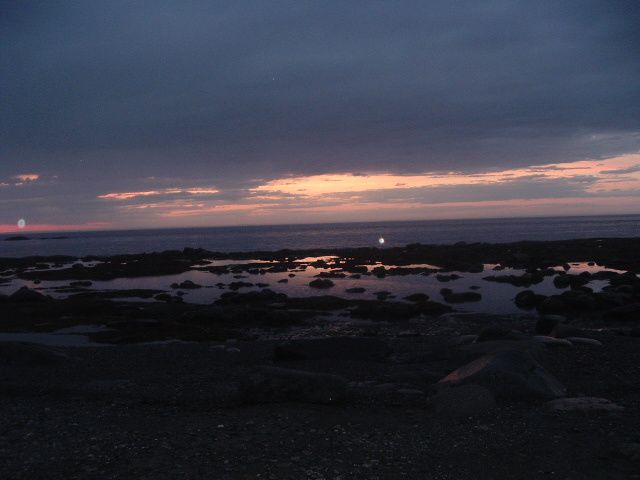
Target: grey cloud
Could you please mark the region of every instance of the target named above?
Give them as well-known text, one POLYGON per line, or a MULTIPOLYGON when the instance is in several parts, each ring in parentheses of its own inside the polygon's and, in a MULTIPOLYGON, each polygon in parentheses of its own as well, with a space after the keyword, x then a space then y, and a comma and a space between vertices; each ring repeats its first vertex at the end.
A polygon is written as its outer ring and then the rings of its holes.
POLYGON ((633 173, 640 172, 640 164, 632 166, 625 168, 619 169, 603 170, 601 173, 605 174, 620 175, 633 173))
POLYGON ((234 191, 286 174, 383 171, 402 173, 447 170, 472 172, 590 158, 602 158, 640 150, 640 4, 635 1, 448 1, 199 1, 113 2, 0 2, 0 178, 31 170, 59 176, 60 182, 40 190, 54 197, 64 188, 78 199, 105 192, 137 190, 146 177, 179 177, 187 184, 207 184, 234 191))

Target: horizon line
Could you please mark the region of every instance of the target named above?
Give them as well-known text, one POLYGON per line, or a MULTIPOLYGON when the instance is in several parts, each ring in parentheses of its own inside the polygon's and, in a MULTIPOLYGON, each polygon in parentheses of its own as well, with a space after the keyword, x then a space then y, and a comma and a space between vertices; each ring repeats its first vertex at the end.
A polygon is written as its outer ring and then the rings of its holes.
POLYGON ((295 222, 287 223, 259 224, 239 224, 211 225, 205 226, 201 225, 172 227, 168 226, 162 227, 141 227, 119 228, 92 228, 73 230, 29 230, 19 229, 0 233, 0 235, 21 236, 26 236, 29 234, 54 234, 59 235, 69 233, 100 232, 152 231, 155 230, 180 230, 226 228, 237 228, 299 226, 328 225, 370 224, 377 223, 433 222, 466 221, 507 220, 525 219, 562 218, 611 217, 627 217, 640 216, 640 212, 636 213, 606 214, 580 215, 542 215, 520 216, 457 218, 425 219, 385 220, 356 221, 299 223, 295 222))

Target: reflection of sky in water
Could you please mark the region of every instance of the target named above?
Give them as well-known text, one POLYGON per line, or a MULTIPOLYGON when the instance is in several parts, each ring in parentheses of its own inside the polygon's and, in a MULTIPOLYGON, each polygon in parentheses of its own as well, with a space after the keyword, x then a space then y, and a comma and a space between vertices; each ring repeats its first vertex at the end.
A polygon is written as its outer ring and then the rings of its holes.
MULTIPOLYGON (((205 287, 197 290, 185 290, 184 301, 193 303, 208 304, 219 298, 228 288, 220 289, 214 285, 220 282, 227 284, 238 281, 268 284, 268 288, 295 297, 315 295, 332 295, 354 299, 376 299, 374 292, 387 291, 396 296, 395 301, 414 293, 426 293, 432 300, 445 303, 439 291, 443 288, 449 288, 456 292, 469 291, 471 286, 481 287, 476 291, 482 294, 482 301, 457 304, 453 308, 462 311, 502 314, 523 312, 512 301, 517 293, 527 288, 487 281, 482 278, 491 275, 520 275, 524 271, 506 268, 500 271, 493 271, 494 265, 487 265, 482 273, 454 272, 463 278, 446 282, 437 281, 435 274, 426 275, 391 275, 381 278, 371 275, 362 275, 360 279, 346 278, 331 278, 335 286, 328 289, 316 289, 308 286, 318 273, 331 269, 309 267, 304 271, 295 271, 295 277, 290 278, 288 272, 257 274, 242 273, 218 274, 194 270, 180 274, 155 277, 124 278, 107 281, 94 281, 91 288, 97 290, 151 289, 164 290, 174 294, 178 291, 170 288, 171 284, 190 280, 205 287), (366 292, 361 294, 349 294, 345 290, 354 287, 366 288, 366 292), (287 279, 288 283, 277 283, 282 279, 287 279), (245 278, 234 278, 239 275, 245 278)), ((37 285, 30 281, 15 279, 9 284, 0 285, 0 293, 8 294, 24 285, 34 288, 46 289, 70 285, 70 281, 47 281, 37 285)), ((562 291, 553 285, 553 277, 549 276, 542 282, 528 288, 537 293, 547 295, 556 294, 562 291)), ((586 271, 593 273, 604 270, 622 271, 584 263, 571 263, 568 273, 577 274, 586 271)), ((217 260, 206 264, 210 266, 218 266, 259 262, 266 263, 258 260, 217 260)), ((587 285, 598 292, 609 283, 604 280, 594 280, 587 285)), ((46 294, 61 298, 67 295, 45 289, 46 294)), ((403 266, 407 268, 434 268, 431 264, 403 266)), ((318 260, 318 258, 299 259, 298 263, 308 263, 318 260)), ((241 288, 240 292, 260 289, 260 287, 241 288)), ((336 257, 320 257, 327 262, 336 257)), ((370 270, 378 265, 370 265, 370 270)))

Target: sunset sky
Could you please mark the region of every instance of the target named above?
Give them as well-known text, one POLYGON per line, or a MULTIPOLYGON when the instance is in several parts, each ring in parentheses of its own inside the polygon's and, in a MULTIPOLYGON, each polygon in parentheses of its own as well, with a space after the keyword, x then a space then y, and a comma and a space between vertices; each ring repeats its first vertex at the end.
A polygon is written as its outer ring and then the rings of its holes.
POLYGON ((17 231, 22 218, 28 230, 104 229, 422 219, 640 213, 640 3, 636 1, 348 1, 149 1, 65 2, 0 0, 0 232, 17 231))

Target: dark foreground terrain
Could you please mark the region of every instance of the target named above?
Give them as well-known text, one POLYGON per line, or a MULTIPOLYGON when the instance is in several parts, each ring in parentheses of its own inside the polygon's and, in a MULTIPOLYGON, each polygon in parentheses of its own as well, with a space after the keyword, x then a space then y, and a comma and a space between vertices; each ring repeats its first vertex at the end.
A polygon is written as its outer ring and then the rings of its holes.
POLYGON ((13 341, 0 342, 0 479, 158 478, 463 479, 559 478, 563 479, 640 478, 640 318, 639 239, 556 242, 525 242, 507 245, 410 246, 403 249, 225 254, 195 250, 149 255, 100 258, 94 266, 64 266, 80 259, 0 259, 0 277, 37 282, 0 299, 0 332, 51 334, 64 328, 86 329, 90 347, 44 346, 13 341), (438 273, 476 271, 485 264, 498 264, 489 281, 518 285, 522 315, 463 314, 455 310, 457 300, 442 302, 414 294, 408 299, 346 300, 336 293, 303 298, 289 297, 266 289, 242 293, 232 288, 213 305, 193 305, 173 293, 143 292, 151 301, 131 301, 132 292, 92 291, 88 282, 100 279, 175 274, 186 269, 207 268, 216 276, 224 266, 207 266, 205 260, 241 257, 273 263, 232 268, 252 276, 272 267, 285 274, 303 268, 294 260, 318 255, 336 255, 319 281, 349 275, 394 275, 436 273, 416 264, 438 265, 438 273), (53 279, 72 282, 73 295, 56 300, 37 290, 38 282, 53 279), (594 262, 620 271, 573 276, 556 267, 570 262, 594 262), (558 295, 540 296, 527 289, 548 275, 564 290, 558 295), (521 268, 523 274, 499 277, 501 267, 521 268), (379 263, 393 266, 374 272, 362 267, 379 263), (607 283, 601 289, 590 288, 594 280, 607 283))

